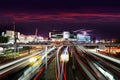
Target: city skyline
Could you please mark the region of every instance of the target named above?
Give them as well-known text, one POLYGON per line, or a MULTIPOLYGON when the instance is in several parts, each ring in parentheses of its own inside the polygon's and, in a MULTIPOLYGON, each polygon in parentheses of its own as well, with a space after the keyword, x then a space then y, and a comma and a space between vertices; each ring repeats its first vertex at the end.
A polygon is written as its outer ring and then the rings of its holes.
POLYGON ((120 0, 0 0, 0 80, 58 80, 119 80, 120 78, 120 20, 120 0))
POLYGON ((108 39, 113 38, 120 38, 120 36, 117 34, 120 34, 119 29, 120 31, 120 4, 119 6, 120 2, 118 1, 111 1, 89 0, 83 0, 85 1, 79 0, 73 0, 65 1, 57 0, 59 1, 51 0, 52 1, 46 0, 42 1, 36 0, 37 1, 31 0, 27 1, 21 0, 16 0, 18 1, 13 0, 9 1, 5 0, 4 1, 0 1, 0 32, 11 29, 12 30, 14 20, 16 23, 16 30, 21 32, 25 34, 34 34, 36 28, 40 29, 39 30, 38 34, 44 36, 48 36, 48 32, 52 31, 53 30, 61 30, 72 31, 80 29, 94 29, 94 31, 89 33, 91 34, 89 35, 95 36, 100 39, 104 38, 108 39))

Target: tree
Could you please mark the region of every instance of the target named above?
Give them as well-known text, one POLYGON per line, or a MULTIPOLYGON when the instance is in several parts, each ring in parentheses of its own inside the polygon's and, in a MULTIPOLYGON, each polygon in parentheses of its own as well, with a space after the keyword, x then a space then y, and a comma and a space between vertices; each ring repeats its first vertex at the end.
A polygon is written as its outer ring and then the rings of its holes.
POLYGON ((116 43, 120 43, 120 39, 118 39, 117 38, 116 43))
POLYGON ((9 36, 3 37, 5 36, 0 36, 0 43, 7 43, 9 41, 10 37, 9 36))

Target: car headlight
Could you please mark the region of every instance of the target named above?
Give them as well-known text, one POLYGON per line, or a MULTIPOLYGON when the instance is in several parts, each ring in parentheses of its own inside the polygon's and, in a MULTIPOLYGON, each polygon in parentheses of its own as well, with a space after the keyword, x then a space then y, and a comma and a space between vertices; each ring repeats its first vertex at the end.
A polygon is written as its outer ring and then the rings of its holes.
POLYGON ((60 59, 60 61, 64 62, 68 62, 69 60, 69 54, 61 54, 60 59))
POLYGON ((35 57, 33 57, 29 59, 30 64, 32 62, 36 62, 37 60, 37 58, 35 57))

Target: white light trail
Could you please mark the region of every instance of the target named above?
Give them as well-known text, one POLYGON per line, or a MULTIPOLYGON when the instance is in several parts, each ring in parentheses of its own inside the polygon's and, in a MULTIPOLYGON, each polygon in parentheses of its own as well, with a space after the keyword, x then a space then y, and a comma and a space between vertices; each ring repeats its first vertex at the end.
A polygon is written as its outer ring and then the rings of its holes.
POLYGON ((109 79, 107 80, 115 80, 113 75, 103 69, 97 65, 98 64, 93 63, 100 72, 107 78, 109 79))

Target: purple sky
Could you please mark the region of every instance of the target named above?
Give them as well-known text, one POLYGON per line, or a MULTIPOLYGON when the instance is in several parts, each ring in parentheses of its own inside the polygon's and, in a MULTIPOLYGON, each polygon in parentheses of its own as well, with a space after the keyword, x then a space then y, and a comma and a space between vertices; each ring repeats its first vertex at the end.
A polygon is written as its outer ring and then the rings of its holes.
POLYGON ((56 30, 66 30, 73 31, 79 29, 94 29, 94 31, 90 33, 90 34, 102 39, 103 38, 120 38, 120 14, 120 4, 119 0, 109 0, 111 1, 103 0, 60 0, 0 0, 0 32, 6 30, 6 29, 10 29, 14 28, 12 26, 13 21, 15 21, 17 30, 18 31, 25 34, 34 34, 36 28, 40 29, 39 30, 39 35, 47 36, 49 31, 56 30))

